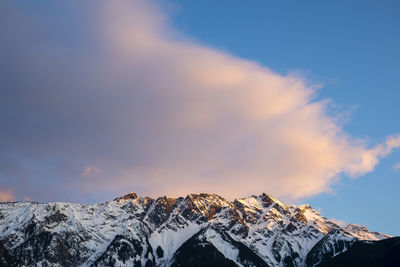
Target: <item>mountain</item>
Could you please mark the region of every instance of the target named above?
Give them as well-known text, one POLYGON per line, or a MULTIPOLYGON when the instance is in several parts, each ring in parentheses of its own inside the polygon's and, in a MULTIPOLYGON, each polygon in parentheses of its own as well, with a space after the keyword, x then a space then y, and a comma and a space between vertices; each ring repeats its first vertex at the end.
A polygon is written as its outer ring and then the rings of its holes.
POLYGON ((320 263, 319 267, 329 267, 340 266, 344 267, 363 266, 375 267, 384 266, 400 266, 399 256, 400 250, 400 237, 396 237, 378 241, 364 242, 357 242, 351 247, 347 251, 337 255, 320 263))
POLYGON ((0 266, 315 266, 336 258, 357 245, 385 239, 391 240, 390 236, 368 231, 364 226, 354 225, 340 226, 320 214, 309 205, 294 206, 285 204, 267 194, 236 199, 229 201, 215 194, 190 194, 185 197, 174 198, 162 197, 155 199, 148 197, 140 197, 134 192, 110 201, 93 205, 87 205, 67 203, 54 203, 14 202, 0 203, 0 266))

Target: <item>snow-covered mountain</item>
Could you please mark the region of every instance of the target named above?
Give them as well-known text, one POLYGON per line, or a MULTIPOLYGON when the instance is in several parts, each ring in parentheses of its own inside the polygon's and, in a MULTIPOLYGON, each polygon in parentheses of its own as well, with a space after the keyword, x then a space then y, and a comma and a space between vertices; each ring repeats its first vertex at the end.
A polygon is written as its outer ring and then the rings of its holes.
POLYGON ((139 197, 133 192, 115 200, 93 205, 88 205, 65 203, 50 203, 16 202, 0 203, 0 266, 314 266, 345 251, 356 242, 366 242, 388 238, 391 236, 369 231, 364 227, 357 225, 349 225, 342 227, 322 216, 308 205, 294 206, 285 204, 266 194, 228 201, 215 194, 190 194, 185 197, 175 198, 160 197, 156 199, 145 197, 139 197))

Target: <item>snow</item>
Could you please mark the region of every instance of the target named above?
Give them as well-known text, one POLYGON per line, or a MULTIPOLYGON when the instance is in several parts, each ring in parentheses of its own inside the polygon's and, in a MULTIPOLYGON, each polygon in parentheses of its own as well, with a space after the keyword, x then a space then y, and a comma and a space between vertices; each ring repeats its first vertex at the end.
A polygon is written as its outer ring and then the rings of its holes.
POLYGON ((227 258, 235 262, 240 266, 242 266, 238 260, 239 250, 234 246, 230 243, 221 238, 220 234, 215 231, 215 230, 211 229, 207 229, 207 230, 204 235, 211 244, 216 248, 227 258))
POLYGON ((150 235, 149 242, 152 247, 155 251, 159 245, 163 249, 164 253, 163 261, 164 260, 170 261, 178 248, 191 237, 202 229, 208 224, 204 223, 204 224, 189 223, 186 227, 181 229, 177 230, 168 229, 161 232, 156 231, 150 235))
POLYGON ((365 227, 361 225, 353 224, 349 224, 345 226, 344 229, 353 236, 360 240, 380 240, 392 237, 392 236, 375 232, 371 232, 365 227))
POLYGON ((238 203, 239 202, 243 205, 249 210, 255 210, 257 211, 262 209, 262 208, 259 203, 258 200, 253 197, 249 197, 251 198, 237 199, 238 203))
POLYGON ((287 205, 275 198, 270 195, 267 196, 274 201, 274 202, 278 204, 285 209, 288 209, 288 205, 287 205))
MULTIPOLYGON (((214 194, 193 194, 181 199, 177 206, 171 211, 167 220, 160 225, 152 222, 148 214, 154 210, 156 200, 151 200, 154 204, 146 211, 150 198, 138 197, 134 199, 122 199, 91 205, 86 205, 66 203, 49 203, 43 204, 24 202, 0 203, 0 240, 7 240, 5 246, 11 250, 17 247, 25 241, 25 231, 27 226, 34 221, 42 230, 58 234, 73 233, 84 240, 79 244, 86 249, 86 260, 81 266, 89 265, 105 252, 116 235, 122 235, 128 239, 140 241, 144 249, 142 256, 142 264, 145 264, 144 255, 147 249, 146 236, 154 252, 156 263, 168 265, 174 254, 181 245, 199 231, 209 226, 217 225, 227 229, 227 233, 234 239, 246 245, 263 258, 269 265, 278 266, 284 264, 277 261, 273 254, 278 253, 282 259, 291 252, 287 244, 304 260, 307 254, 315 244, 319 241, 332 229, 338 229, 346 234, 335 235, 331 239, 362 240, 380 240, 391 236, 369 231, 365 227, 358 225, 348 225, 342 228, 313 209, 309 205, 289 206, 269 196, 276 203, 284 209, 279 208, 275 204, 265 207, 262 202, 261 197, 253 196, 248 198, 236 199, 244 208, 244 215, 230 202, 214 194), (182 212, 189 207, 187 201, 191 201, 195 207, 191 212, 196 216, 203 216, 205 222, 196 220, 190 220, 183 216, 182 212), (208 217, 210 209, 216 206, 222 210, 211 218, 208 217), (49 220, 50 215, 61 214, 66 220, 55 221, 49 220), (159 260, 155 251, 159 245, 163 250, 165 256, 159 260), (300 211, 308 221, 304 222, 295 218, 300 211), (291 223, 293 230, 286 230, 291 223), (234 225, 227 228, 234 221, 234 225), (244 235, 243 228, 247 231, 244 235), (245 214, 251 214, 246 218, 245 214)), ((238 252, 237 248, 225 240, 210 227, 205 232, 206 239, 229 259, 238 262, 238 252)), ((36 264, 47 264, 45 260, 36 264)))
POLYGON ((328 233, 331 228, 327 225, 328 221, 330 225, 334 223, 332 222, 326 218, 321 216, 318 212, 310 207, 311 206, 307 204, 305 205, 299 206, 299 209, 303 211, 303 215, 305 216, 307 220, 307 224, 317 229, 323 233, 328 233))

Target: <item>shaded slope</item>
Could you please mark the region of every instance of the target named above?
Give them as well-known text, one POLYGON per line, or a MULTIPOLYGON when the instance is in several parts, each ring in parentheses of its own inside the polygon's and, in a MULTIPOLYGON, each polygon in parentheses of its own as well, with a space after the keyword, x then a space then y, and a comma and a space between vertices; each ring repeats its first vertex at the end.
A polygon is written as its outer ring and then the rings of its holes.
POLYGON ((346 251, 332 258, 328 259, 324 261, 317 266, 321 267, 327 267, 340 266, 347 267, 360 266, 379 267, 383 266, 388 267, 396 267, 400 266, 400 237, 396 237, 378 241, 360 241, 356 242, 353 246, 346 251))
POLYGON ((182 266, 250 266, 268 267, 264 260, 263 260, 249 248, 240 242, 236 241, 226 233, 215 227, 208 227, 203 229, 184 243, 177 251, 174 256, 173 261, 171 266, 177 267, 182 266))

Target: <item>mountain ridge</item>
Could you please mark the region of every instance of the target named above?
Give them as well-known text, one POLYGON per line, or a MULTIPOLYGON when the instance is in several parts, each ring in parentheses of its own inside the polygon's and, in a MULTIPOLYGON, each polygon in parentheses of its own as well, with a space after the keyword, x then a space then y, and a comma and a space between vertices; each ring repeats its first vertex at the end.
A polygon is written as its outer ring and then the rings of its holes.
POLYGON ((20 265, 35 266, 184 266, 186 256, 181 251, 198 251, 198 256, 205 249, 215 256, 215 261, 234 266, 260 266, 260 258, 268 266, 313 266, 345 251, 355 243, 389 238, 392 236, 370 231, 364 227, 355 225, 342 227, 322 215, 307 204, 298 206, 288 205, 265 193, 229 201, 218 195, 211 193, 189 194, 184 197, 173 198, 165 196, 155 198, 139 196, 132 192, 113 200, 91 205, 58 202, 48 203, 22 202, 0 203, 0 263, 8 264, 10 259, 20 265))

